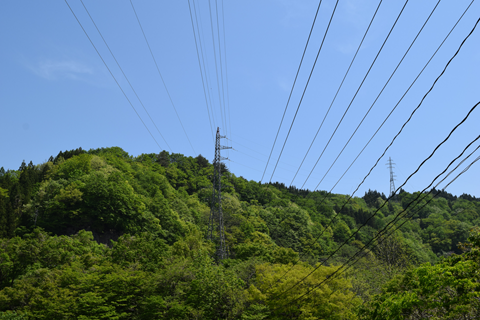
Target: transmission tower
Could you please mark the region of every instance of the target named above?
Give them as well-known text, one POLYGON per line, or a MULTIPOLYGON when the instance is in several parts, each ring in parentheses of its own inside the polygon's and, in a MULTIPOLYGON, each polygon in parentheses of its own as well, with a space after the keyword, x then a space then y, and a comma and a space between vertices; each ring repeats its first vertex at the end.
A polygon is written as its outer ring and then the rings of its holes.
POLYGON ((216 255, 217 261, 227 258, 227 250, 225 242, 225 236, 223 216, 221 201, 221 178, 222 160, 229 160, 226 158, 221 157, 220 152, 223 149, 231 149, 231 147, 221 146, 219 140, 227 136, 221 136, 218 127, 217 128, 215 147, 214 167, 213 182, 213 188, 211 204, 211 212, 209 222, 208 239, 216 243, 216 255))
POLYGON ((395 163, 393 163, 391 158, 390 156, 387 165, 390 171, 390 196, 392 196, 395 194, 395 190, 396 190, 394 182, 396 175, 395 176, 393 170, 395 163))

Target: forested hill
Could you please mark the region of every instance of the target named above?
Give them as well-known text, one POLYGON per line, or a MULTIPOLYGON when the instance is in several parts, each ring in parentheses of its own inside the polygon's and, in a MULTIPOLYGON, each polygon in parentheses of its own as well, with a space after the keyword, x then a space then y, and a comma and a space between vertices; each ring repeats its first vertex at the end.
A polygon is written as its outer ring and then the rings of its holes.
POLYGON ((384 194, 369 190, 362 198, 297 189, 280 184, 262 184, 236 176, 222 167, 222 203, 229 258, 219 263, 214 258, 215 244, 206 239, 209 221, 212 190, 213 165, 200 155, 195 158, 165 152, 134 157, 117 147, 85 151, 80 149, 62 152, 43 164, 22 163, 19 170, 0 170, 0 319, 392 319, 436 317, 471 319, 478 318, 480 292, 478 275, 480 238, 480 200, 467 194, 456 197, 442 190, 432 190, 428 193, 410 193, 403 191, 388 202, 384 194), (342 268, 345 262, 352 263, 349 268, 342 268))

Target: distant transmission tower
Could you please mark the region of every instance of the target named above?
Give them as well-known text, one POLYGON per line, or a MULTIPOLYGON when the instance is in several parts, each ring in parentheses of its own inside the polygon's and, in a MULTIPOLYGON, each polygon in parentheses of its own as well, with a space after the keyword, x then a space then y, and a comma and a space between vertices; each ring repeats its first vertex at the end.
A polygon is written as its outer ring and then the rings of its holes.
POLYGON ((393 170, 395 163, 393 163, 391 158, 390 156, 387 165, 390 171, 390 196, 392 196, 395 194, 395 190, 396 190, 394 182, 396 175, 395 176, 393 170))
POLYGON ((225 149, 231 149, 231 147, 221 146, 220 143, 220 139, 226 137, 220 135, 219 128, 217 127, 215 146, 214 170, 213 181, 213 188, 211 204, 211 212, 209 222, 208 239, 216 243, 216 257, 218 261, 227 258, 227 251, 225 241, 225 234, 223 216, 221 201, 221 178, 222 160, 229 160, 220 156, 220 150, 225 149))

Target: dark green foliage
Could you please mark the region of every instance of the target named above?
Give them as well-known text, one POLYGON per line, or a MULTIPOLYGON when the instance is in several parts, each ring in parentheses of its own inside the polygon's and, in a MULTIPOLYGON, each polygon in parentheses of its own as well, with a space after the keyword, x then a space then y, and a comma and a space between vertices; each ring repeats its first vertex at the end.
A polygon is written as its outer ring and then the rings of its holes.
POLYGON ((479 198, 474 197, 476 196, 472 196, 468 194, 463 193, 465 194, 463 194, 458 198, 470 201, 479 201, 479 198))
POLYGON ((65 152, 60 151, 58 155, 53 159, 50 157, 49 161, 54 162, 52 163, 56 164, 60 161, 68 160, 70 158, 74 156, 79 155, 85 153, 85 152, 80 146, 80 148, 69 150, 63 151, 65 152))
POLYGON ((369 206, 378 208, 379 206, 379 204, 378 199, 381 198, 382 200, 386 200, 387 199, 385 195, 382 192, 381 194, 375 190, 373 191, 369 189, 367 193, 366 191, 365 194, 363 197, 364 200, 367 205, 369 206))
POLYGON ((205 168, 209 166, 209 163, 207 159, 205 158, 204 158, 201 154, 199 155, 195 158, 197 161, 197 163, 200 168, 205 168))
POLYGON ((164 150, 165 151, 160 152, 157 157, 156 162, 160 164, 160 165, 164 167, 168 167, 171 161, 170 160, 168 152, 164 150))
MULTIPOLYGON (((443 198, 447 200, 448 201, 454 201, 458 198, 457 197, 449 193, 444 190, 438 190, 434 188, 433 187, 430 191, 431 194, 436 195, 437 198, 443 198)), ((461 198, 463 195, 460 197, 461 198)))

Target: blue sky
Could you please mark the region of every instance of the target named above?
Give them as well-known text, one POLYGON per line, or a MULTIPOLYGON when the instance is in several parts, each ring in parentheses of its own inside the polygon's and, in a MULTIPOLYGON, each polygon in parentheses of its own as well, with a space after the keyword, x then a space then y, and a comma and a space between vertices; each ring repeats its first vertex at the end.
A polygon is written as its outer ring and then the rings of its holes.
MULTIPOLYGON (((213 130, 218 126, 229 139, 223 142, 235 148, 221 153, 232 160, 226 164, 236 175, 257 181, 261 179, 298 67, 318 3, 310 0, 211 1, 215 55, 213 43, 208 0, 195 1, 208 82, 207 100, 213 103, 206 105, 191 22, 188 1, 132 1, 174 105, 185 129, 185 134, 159 75, 129 1, 83 1, 122 68, 165 140, 161 137, 126 81, 92 23, 80 1, 70 0, 69 4, 127 96, 160 146, 152 138, 109 73, 64 1, 3 1, 0 12, 0 38, 2 42, 0 73, 1 138, 0 166, 16 170, 23 160, 41 163, 61 150, 118 146, 133 155, 159 152, 164 149, 190 156, 201 154, 211 161, 214 154, 213 130), (222 122, 221 106, 225 105, 226 115, 222 122), (218 31, 215 7, 220 11, 218 31), (211 128, 207 109, 215 120, 211 128), (219 32, 221 48, 218 52, 219 32)), ((325 174, 377 96, 438 1, 409 1, 377 60, 309 179, 307 177, 342 117, 402 7, 404 1, 383 1, 347 78, 313 146, 293 184, 300 187, 330 191, 419 73, 471 1, 443 0, 438 6, 410 51, 360 127, 331 170, 325 174)), ((263 181, 279 181, 289 185, 324 117, 379 2, 367 0, 340 0, 278 166, 273 177, 272 172, 296 110, 336 2, 324 0, 268 167, 263 181)), ((395 161, 396 186, 400 186, 480 99, 480 30, 475 30, 403 131, 356 194, 361 197, 368 188, 389 194, 389 172, 385 164, 390 156, 395 161)), ((350 195, 355 189, 428 90, 480 17, 479 2, 473 4, 379 132, 348 172, 331 191, 350 195)), ((424 189, 479 133, 480 108, 473 111, 468 119, 406 185, 405 189, 411 192, 424 189)), ((457 195, 464 193, 480 196, 479 166, 475 165, 446 190, 457 195)), ((466 155, 479 145, 478 141, 467 150, 466 155)), ((477 152, 460 169, 477 157, 477 152)))

